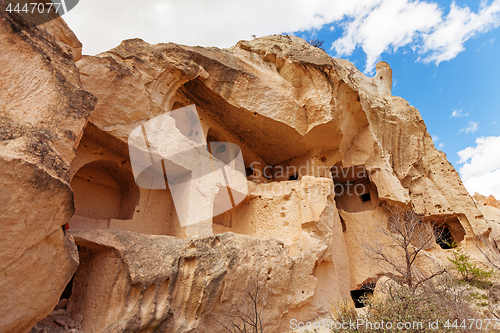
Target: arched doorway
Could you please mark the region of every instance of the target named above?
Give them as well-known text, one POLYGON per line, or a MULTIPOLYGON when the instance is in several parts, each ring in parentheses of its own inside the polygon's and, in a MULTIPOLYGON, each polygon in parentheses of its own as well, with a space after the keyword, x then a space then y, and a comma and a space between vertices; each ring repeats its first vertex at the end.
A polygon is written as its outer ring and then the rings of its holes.
POLYGON ((126 170, 122 167, 110 161, 95 161, 85 165, 78 170, 71 181, 71 186, 74 191, 75 213, 76 216, 98 220, 120 219, 125 220, 131 218, 139 197, 139 190, 130 171, 126 170))

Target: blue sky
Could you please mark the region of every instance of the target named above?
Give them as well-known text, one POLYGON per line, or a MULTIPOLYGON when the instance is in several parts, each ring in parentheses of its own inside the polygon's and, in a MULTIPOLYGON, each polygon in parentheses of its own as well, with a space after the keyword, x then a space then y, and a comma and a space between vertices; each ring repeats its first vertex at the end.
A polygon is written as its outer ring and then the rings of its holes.
POLYGON ((228 47, 243 39, 250 39, 253 34, 259 36, 282 33, 290 33, 308 40, 313 37, 325 41, 324 48, 332 56, 350 60, 367 75, 372 76, 375 63, 381 60, 388 62, 393 71, 393 95, 401 96, 420 111, 437 148, 445 152, 449 160, 460 173, 470 193, 478 192, 500 198, 500 62, 500 0, 478 1, 458 0, 454 1, 384 0, 257 0, 252 2, 232 0, 151 0, 147 2, 128 0, 85 0, 63 17, 84 44, 84 54, 95 54, 117 46, 123 39, 139 37, 151 43, 172 42, 189 45, 228 47))

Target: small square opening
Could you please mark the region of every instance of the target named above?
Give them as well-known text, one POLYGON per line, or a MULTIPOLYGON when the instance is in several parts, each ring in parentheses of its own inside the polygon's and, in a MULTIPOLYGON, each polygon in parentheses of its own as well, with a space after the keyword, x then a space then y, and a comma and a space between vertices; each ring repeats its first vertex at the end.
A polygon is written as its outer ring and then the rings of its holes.
POLYGON ((360 194, 360 198, 363 203, 366 203, 371 201, 371 196, 369 192, 361 195, 360 194))

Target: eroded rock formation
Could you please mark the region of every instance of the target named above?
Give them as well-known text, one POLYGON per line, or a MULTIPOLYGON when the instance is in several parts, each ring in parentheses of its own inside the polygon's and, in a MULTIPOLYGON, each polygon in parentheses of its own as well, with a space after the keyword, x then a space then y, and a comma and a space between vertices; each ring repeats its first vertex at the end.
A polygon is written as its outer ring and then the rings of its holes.
POLYGON ((81 46, 75 36, 62 20, 58 19, 45 27, 24 29, 25 22, 17 15, 7 16, 3 0, 0 4, 0 110, 0 199, 2 203, 0 230, 2 236, 0 254, 0 332, 24 332, 53 310, 59 301, 59 297, 78 265, 78 253, 72 238, 64 233, 62 227, 73 214, 73 192, 70 186, 69 167, 74 156, 85 126, 96 101, 95 97, 81 88, 80 76, 70 48, 81 46))
MULTIPOLYGON (((380 203, 411 204, 418 213, 448 228, 456 242, 487 232, 488 227, 455 171, 444 155, 435 148, 418 111, 402 99, 391 95, 392 73, 387 63, 378 63, 376 77, 366 77, 347 61, 332 58, 298 38, 287 36, 270 36, 248 42, 244 41, 227 50, 166 44, 150 45, 140 40, 125 40, 119 47, 95 57, 84 56, 78 65, 85 89, 99 98, 83 140, 71 167, 76 197, 86 195, 78 189, 81 170, 92 163, 110 163, 132 176, 126 144, 129 133, 141 123, 172 110, 194 104, 200 117, 206 141, 229 141, 241 146, 248 175, 250 195, 244 202, 229 212, 214 217, 209 232, 216 234, 231 232, 252 236, 256 245, 261 239, 272 238, 282 242, 290 261, 301 257, 302 275, 310 278, 297 298, 297 291, 284 287, 290 283, 288 278, 278 279, 282 285, 281 300, 274 299, 281 312, 272 314, 273 329, 279 331, 289 319, 306 320, 328 312, 333 304, 351 298, 349 293, 375 281, 381 270, 368 260, 362 244, 373 241, 377 227, 386 217, 380 203), (360 194, 348 188, 348 184, 362 184, 360 194)), ((121 230, 183 238, 198 235, 198 230, 180 226, 169 191, 150 190, 139 188, 135 206, 129 207, 129 219, 116 215, 103 219, 83 212, 86 200, 76 201, 77 212, 69 224, 75 228, 121 230)), ((230 272, 214 284, 216 298, 198 295, 197 304, 203 304, 203 309, 218 308, 224 303, 220 296, 225 285, 240 273, 230 272)), ((199 319, 188 324, 180 324, 175 314, 169 324, 180 331, 211 326, 199 319)), ((274 268, 276 264, 264 259, 258 273, 274 268)), ((198 273, 211 280, 212 273, 198 273)))
POLYGON ((500 202, 492 195, 491 195, 487 197, 480 194, 476 192, 473 197, 476 202, 478 205, 489 206, 499 209, 500 209, 500 202))
POLYGON ((275 239, 262 239, 230 233, 202 238, 184 240, 167 236, 150 236, 120 231, 89 230, 73 232, 77 244, 82 247, 81 254, 82 264, 76 273, 73 291, 74 296, 68 307, 83 315, 83 331, 139 332, 154 329, 159 332, 176 332, 185 331, 214 332, 220 329, 217 323, 210 315, 228 313, 233 305, 245 306, 249 300, 245 297, 245 286, 258 282, 266 285, 264 305, 270 328, 279 329, 277 324, 271 324, 273 320, 279 321, 287 310, 303 303, 315 294, 313 278, 310 274, 311 265, 325 250, 320 247, 311 247, 310 257, 291 256, 286 245, 275 239), (115 276, 113 280, 99 281, 104 277, 115 276))
MULTIPOLYGON (((41 45, 58 51, 47 60, 28 51, 0 55, 12 63, 4 71, 20 65, 13 57, 19 57, 38 71, 35 79, 19 69, 2 88, 2 96, 15 96, 10 89, 15 83, 27 95, 32 89, 46 98, 36 109, 46 122, 31 120, 29 130, 21 126, 32 113, 30 100, 25 98, 6 104, 2 158, 13 166, 1 175, 6 179, 14 179, 5 189, 25 185, 17 198, 6 190, 1 195, 21 210, 30 207, 30 212, 9 209, 11 229, 3 230, 21 250, 40 242, 48 235, 58 236, 58 249, 74 248, 73 238, 66 236, 64 248, 61 226, 69 220, 69 230, 79 248, 79 263, 66 312, 83 315, 81 326, 85 332, 215 332, 218 326, 214 318, 245 299, 254 276, 266 297, 263 303, 270 332, 284 332, 292 318, 302 322, 327 313, 339 302, 352 302, 350 293, 375 283, 381 273, 379 266, 367 259, 363 245, 376 239, 388 243, 375 230, 388 219, 382 205, 412 206, 415 211, 447 231, 454 242, 467 245, 468 240, 480 235, 488 235, 491 229, 444 154, 436 150, 419 112, 402 98, 391 95, 392 72, 387 63, 378 63, 375 77, 366 77, 348 61, 330 58, 326 53, 293 36, 271 36, 241 42, 229 49, 191 47, 173 44, 152 45, 137 39, 124 41, 119 47, 96 56, 83 56, 75 65, 67 52, 79 46, 65 29, 62 39, 45 34, 41 45), (234 208, 198 225, 181 226, 170 189, 150 189, 138 186, 131 165, 128 143, 129 133, 151 119, 192 104, 196 108, 202 131, 187 134, 203 136, 203 142, 232 142, 241 148, 247 175, 248 197, 234 208), (47 67, 59 80, 40 89, 35 83, 47 67), (48 179, 46 187, 34 185, 39 173, 48 179), (57 109, 47 107, 52 97, 58 99, 57 109), (38 227, 20 223, 30 217, 38 227), (83 131, 94 102, 92 95, 99 98, 83 131), (35 237, 18 242, 20 233, 35 237), (63 50, 51 38, 67 46, 63 50), (38 198, 39 206, 33 205, 33 197, 38 198), (28 147, 42 147, 30 153, 28 147)), ((54 277, 57 286, 25 320, 31 325, 55 306, 58 296, 76 268, 76 256, 56 260, 61 269, 54 277)), ((26 33, 18 45, 38 37, 30 30, 16 32, 3 21, 2 46, 26 33)), ((428 250, 428 264, 438 265, 445 254, 437 243, 428 250)), ((27 328, 13 315, 1 324, 21 333, 27 328)), ((199 207, 215 205, 213 195, 200 195, 199 207)), ((14 286, 14 281, 3 275, 0 284, 14 286)), ((48 28, 56 37, 62 26, 48 28)), ((30 264, 19 265, 18 277, 30 264)), ((3 245, 1 256, 10 252, 3 245)), ((40 82, 51 82, 51 75, 40 82)))

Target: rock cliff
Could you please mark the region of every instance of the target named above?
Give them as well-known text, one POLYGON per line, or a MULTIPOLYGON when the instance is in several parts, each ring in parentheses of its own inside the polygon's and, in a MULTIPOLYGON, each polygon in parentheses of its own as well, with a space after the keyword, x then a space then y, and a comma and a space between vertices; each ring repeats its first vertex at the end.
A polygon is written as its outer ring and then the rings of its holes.
POLYGON ((78 253, 72 238, 64 233, 62 227, 74 213, 73 192, 70 186, 70 165, 96 100, 94 96, 82 89, 79 73, 74 61, 72 46, 78 48, 79 42, 71 31, 61 19, 38 28, 26 29, 24 20, 17 15, 7 16, 3 0, 0 4, 0 106, 0 197, 2 204, 0 230, 2 237, 0 252, 0 332, 24 332, 49 313, 58 303, 59 297, 78 265, 78 253))
MULTIPOLYGON (((491 229, 444 154, 436 149, 419 112, 402 98, 391 95, 392 71, 387 63, 378 63, 375 77, 366 77, 348 61, 333 58, 297 37, 278 35, 243 41, 228 49, 193 47, 171 44, 151 45, 138 39, 124 41, 117 47, 100 55, 79 57, 78 43, 61 20, 48 26, 19 31, 12 17, 2 16, 1 42, 4 65, 0 70, 2 103, 1 153, 4 208, 3 235, 9 235, 0 250, 3 314, 0 331, 26 332, 34 323, 49 314, 77 267, 66 312, 82 315, 81 326, 84 332, 217 332, 217 319, 248 302, 249 288, 259 288, 268 329, 272 332, 285 332, 291 320, 306 321, 325 314, 341 302, 352 302, 350 293, 374 284, 382 272, 378 266, 367 258, 363 245, 381 239, 375 230, 388 219, 382 205, 410 206, 427 221, 447 229, 455 242, 466 245, 478 235, 488 236, 491 229), (198 133, 205 142, 231 142, 241 148, 249 193, 235 208, 195 225, 182 226, 170 189, 139 187, 129 153, 128 140, 131 132, 154 118, 194 104, 203 133, 198 133), (19 278, 36 271, 37 280, 19 278), (61 227, 67 221, 70 229, 66 236, 61 227)), ((215 207, 222 184, 209 193, 197 187, 200 200, 187 208, 215 207)), ((430 262, 439 265, 444 252, 437 243, 428 249, 430 262)))
POLYGON ((492 195, 491 195, 487 197, 480 194, 476 192, 473 197, 477 204, 479 205, 495 207, 495 208, 500 209, 500 202, 492 195))

